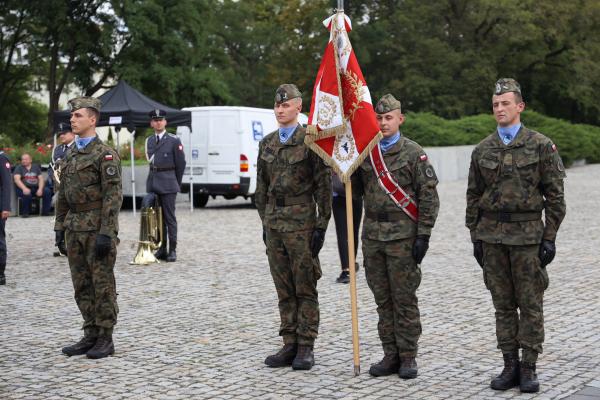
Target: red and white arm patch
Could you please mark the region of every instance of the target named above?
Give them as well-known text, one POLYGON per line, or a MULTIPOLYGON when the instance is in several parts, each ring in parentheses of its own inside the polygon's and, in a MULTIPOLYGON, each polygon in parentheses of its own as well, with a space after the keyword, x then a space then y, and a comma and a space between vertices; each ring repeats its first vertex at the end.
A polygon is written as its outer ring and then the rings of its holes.
POLYGON ((557 150, 557 146, 553 143, 551 147, 552 148, 552 152, 556 152, 557 150))
POLYGON ((421 161, 426 161, 428 158, 426 154, 423 154, 419 157, 421 161))
POLYGON ((108 161, 113 160, 113 155, 111 154, 107 154, 104 156, 104 160, 108 161))
POLYGON ((5 166, 7 169, 10 169, 10 164, 11 163, 7 162, 6 161, 5 166))
POLYGON ((180 143, 178 147, 179 151, 183 151, 183 145, 181 144, 180 143))

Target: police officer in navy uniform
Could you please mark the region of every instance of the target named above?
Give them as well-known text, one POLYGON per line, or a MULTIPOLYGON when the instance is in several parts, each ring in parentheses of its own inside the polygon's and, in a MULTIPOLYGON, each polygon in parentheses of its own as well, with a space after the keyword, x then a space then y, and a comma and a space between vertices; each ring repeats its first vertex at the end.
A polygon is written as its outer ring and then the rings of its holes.
MULTIPOLYGON (((66 160, 67 153, 71 149, 75 142, 75 135, 72 131, 70 123, 66 123, 60 122, 57 133, 57 139, 62 143, 54 147, 52 155, 52 164, 48 169, 48 186, 51 187, 55 195, 59 190, 59 182, 55 182, 55 170, 60 173, 62 166, 66 160)), ((58 249, 58 251, 54 252, 54 256, 66 256, 67 253, 64 239, 62 235, 56 235, 55 245, 58 249)))
MULTIPOLYGON (((72 131, 70 123, 59 123, 57 134, 57 139, 62 143, 54 147, 52 154, 52 161, 54 166, 58 168, 61 161, 66 159, 67 152, 75 142, 75 135, 72 131)), ((57 184, 54 180, 54 170, 51 165, 48 169, 48 180, 51 184, 55 194, 58 190, 57 184)))
POLYGON ((176 261, 177 231, 177 222, 175 214, 175 205, 177 193, 179 192, 186 163, 182 143, 177 136, 166 132, 165 128, 167 124, 166 111, 157 108, 149 113, 151 119, 150 124, 155 133, 146 139, 146 156, 150 164, 150 168, 147 183, 147 192, 157 194, 162 208, 163 218, 169 243, 169 250, 167 254, 166 240, 162 240, 162 245, 155 255, 157 259, 172 262, 176 261))
POLYGON ((13 182, 10 163, 3 151, 0 151, 0 210, 1 214, 0 219, 0 285, 6 285, 5 273, 4 275, 6 265, 7 255, 7 251, 5 233, 5 223, 10 214, 11 208, 11 190, 13 182))

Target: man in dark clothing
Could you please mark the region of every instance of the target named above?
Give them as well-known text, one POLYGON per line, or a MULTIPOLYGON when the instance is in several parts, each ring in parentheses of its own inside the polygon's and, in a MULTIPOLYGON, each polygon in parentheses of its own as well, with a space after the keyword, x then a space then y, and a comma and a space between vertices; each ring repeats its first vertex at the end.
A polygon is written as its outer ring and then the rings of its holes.
POLYGON ((6 281, 5 276, 5 271, 7 256, 7 250, 5 236, 5 223, 11 211, 11 187, 12 183, 11 170, 11 165, 3 151, 0 151, 0 209, 1 213, 0 220, 0 285, 5 285, 6 281))

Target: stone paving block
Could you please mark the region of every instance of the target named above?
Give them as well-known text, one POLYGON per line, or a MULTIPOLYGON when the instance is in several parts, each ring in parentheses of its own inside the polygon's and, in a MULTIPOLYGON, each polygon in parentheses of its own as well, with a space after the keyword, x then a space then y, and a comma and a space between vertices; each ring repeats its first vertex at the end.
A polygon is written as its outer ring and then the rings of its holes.
POLYGON ((129 212, 120 213, 121 241, 115 269, 120 313, 114 336, 116 356, 96 361, 80 357, 63 357, 60 348, 79 339, 81 322, 74 298, 66 259, 52 257, 54 236, 52 218, 9 218, 6 226, 8 245, 7 285, 0 287, 0 315, 9 322, 0 328, 0 399, 254 399, 347 399, 384 398, 429 399, 568 398, 587 386, 600 388, 600 320, 597 315, 600 287, 597 250, 600 246, 600 222, 594 218, 600 185, 600 164, 570 169, 566 182, 567 215, 557 238, 558 256, 548 268, 551 284, 545 295, 546 343, 538 364, 541 393, 526 396, 515 389, 500 393, 489 390, 489 381, 502 370, 502 357, 496 346, 493 307, 480 270, 473 259, 470 239, 464 224, 466 180, 439 184, 441 207, 439 219, 431 238, 430 249, 422 265, 423 279, 418 292, 423 329, 419 345, 419 378, 407 382, 395 377, 371 378, 367 368, 383 356, 377 333, 377 310, 365 280, 361 251, 356 260, 362 265, 357 274, 361 375, 354 378, 348 285, 335 284, 339 266, 334 226, 331 222, 320 258, 324 275, 318 285, 321 313, 320 335, 315 344, 316 367, 310 372, 266 368, 264 358, 279 349, 277 298, 269 272, 257 211, 246 201, 211 200, 206 208, 190 212, 185 203, 178 202, 179 237, 178 262, 136 267, 128 264, 136 252, 140 221, 129 212), (36 251, 26 246, 35 241, 36 251))

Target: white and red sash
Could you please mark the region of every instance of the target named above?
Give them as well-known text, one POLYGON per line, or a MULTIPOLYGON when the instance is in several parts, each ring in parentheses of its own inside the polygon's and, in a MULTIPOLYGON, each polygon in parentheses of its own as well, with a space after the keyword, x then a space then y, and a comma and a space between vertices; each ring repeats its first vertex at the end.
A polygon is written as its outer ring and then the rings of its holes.
POLYGON ((390 198, 412 221, 416 223, 418 220, 418 208, 417 204, 398 184, 394 179, 388 170, 383 158, 380 146, 376 145, 370 153, 371 164, 381 187, 390 198))

